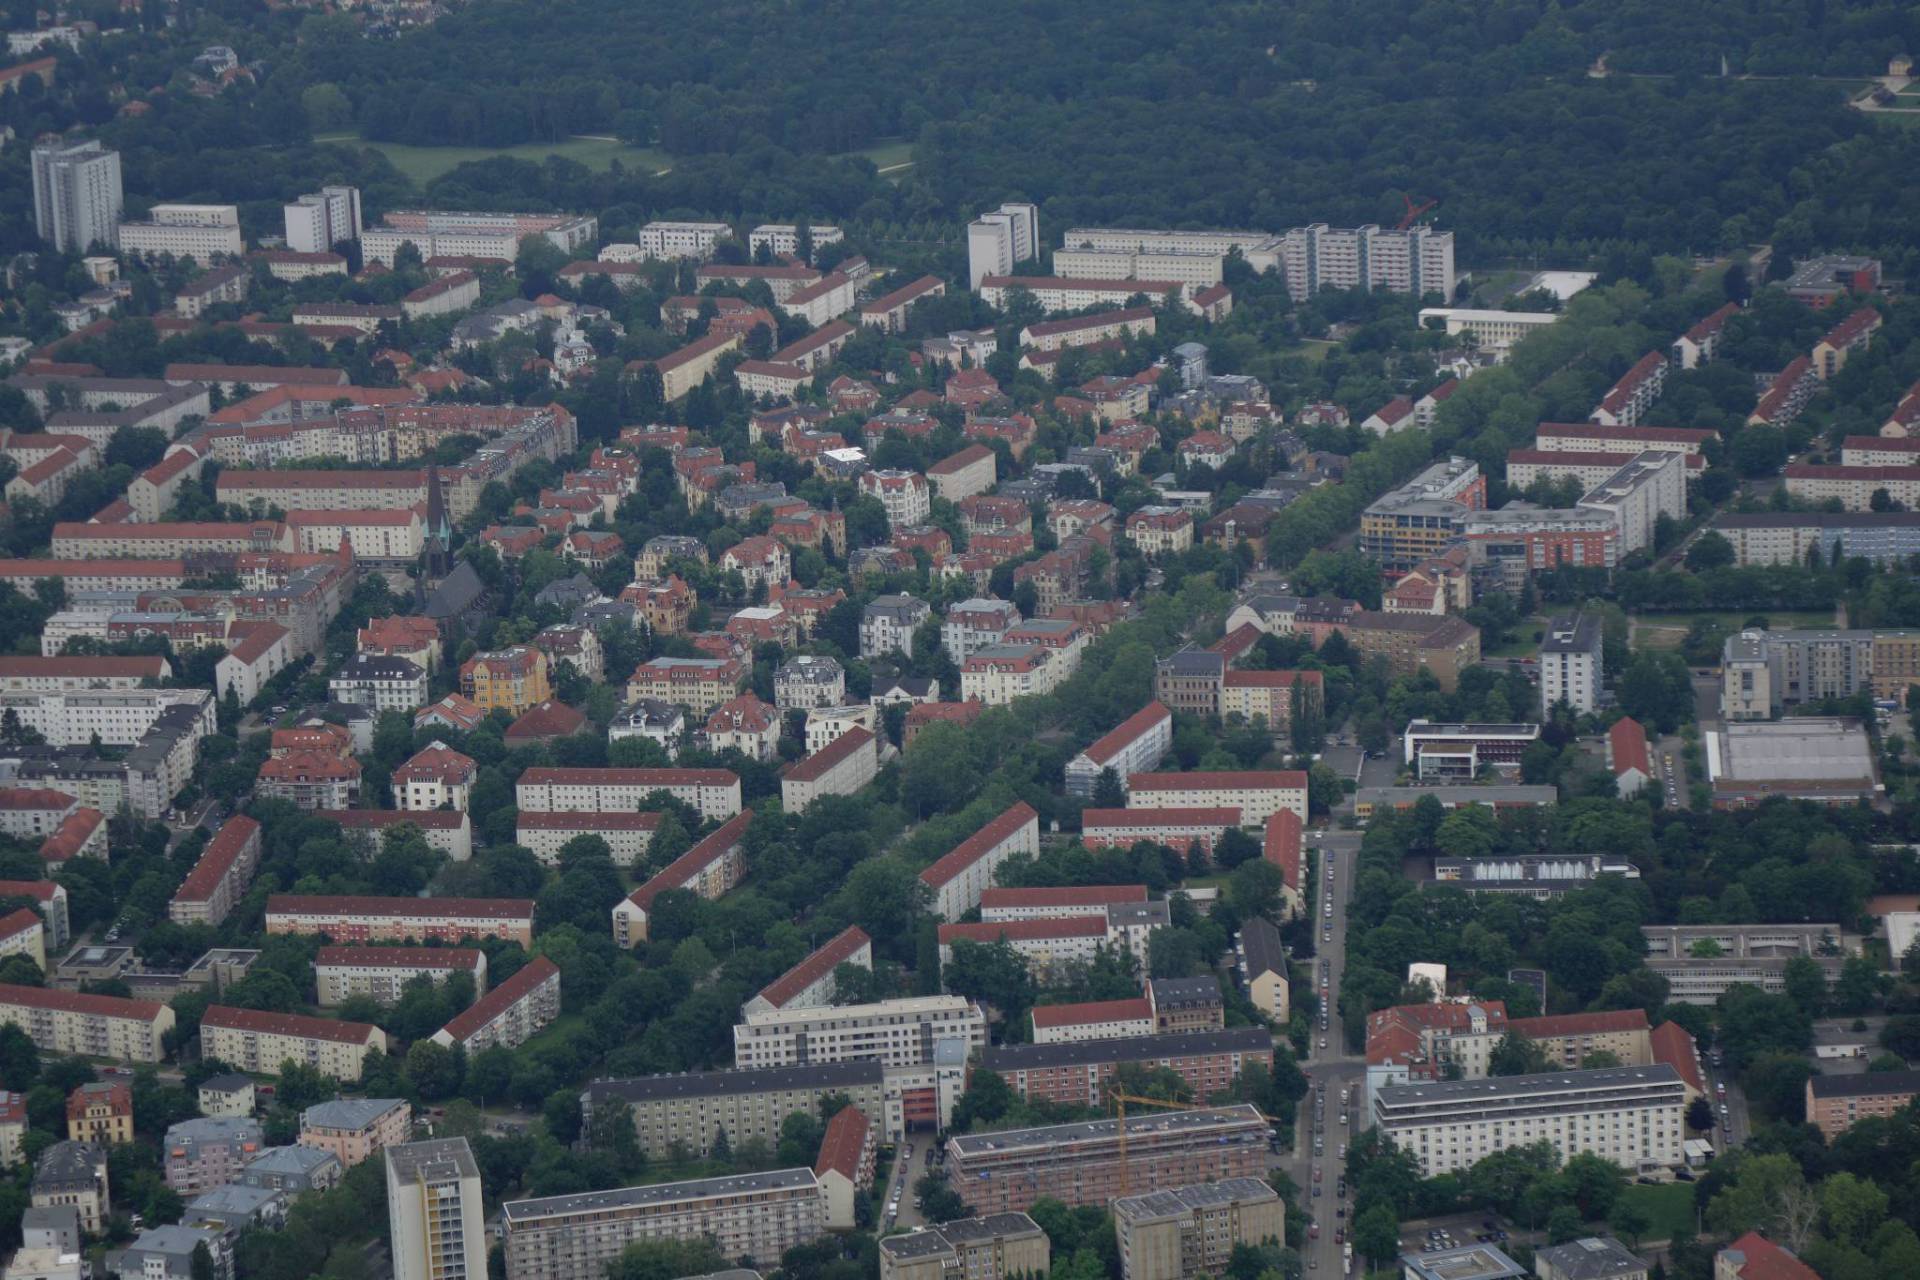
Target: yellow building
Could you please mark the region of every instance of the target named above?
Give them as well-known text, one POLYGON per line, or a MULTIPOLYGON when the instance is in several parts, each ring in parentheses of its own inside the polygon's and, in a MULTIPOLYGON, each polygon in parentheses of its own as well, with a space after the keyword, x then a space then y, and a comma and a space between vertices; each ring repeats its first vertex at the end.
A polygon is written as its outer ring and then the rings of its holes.
POLYGON ((132 1142, 134 1137, 131 1087, 126 1082, 115 1081, 82 1084, 71 1093, 67 1101, 67 1120, 70 1139, 103 1147, 132 1142))
POLYGON ((483 710, 504 709, 515 718, 552 697, 547 657, 541 650, 526 645, 478 654, 463 664, 460 673, 461 693, 483 710))
POLYGON ((1879 631, 1874 633, 1872 645, 1872 681, 1874 696, 1881 698, 1892 698, 1904 702, 1908 686, 1920 684, 1920 631, 1879 631))

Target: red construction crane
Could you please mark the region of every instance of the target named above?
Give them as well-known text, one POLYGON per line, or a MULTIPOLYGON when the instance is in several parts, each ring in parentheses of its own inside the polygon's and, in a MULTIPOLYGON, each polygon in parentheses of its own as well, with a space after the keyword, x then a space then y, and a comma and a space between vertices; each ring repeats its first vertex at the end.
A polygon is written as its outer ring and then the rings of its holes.
POLYGON ((1407 210, 1397 225, 1396 230, 1405 230, 1423 215, 1436 207, 1439 202, 1437 198, 1425 199, 1417 204, 1411 195, 1402 195, 1407 210))

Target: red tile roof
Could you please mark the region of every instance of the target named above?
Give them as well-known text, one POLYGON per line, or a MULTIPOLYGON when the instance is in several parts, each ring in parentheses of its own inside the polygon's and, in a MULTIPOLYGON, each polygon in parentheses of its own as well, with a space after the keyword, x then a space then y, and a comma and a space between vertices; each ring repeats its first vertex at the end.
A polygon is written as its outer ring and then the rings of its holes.
POLYGON ((477 971, 484 959, 484 953, 476 949, 428 947, 378 946, 342 946, 331 945, 320 947, 315 960, 316 966, 364 966, 429 970, 440 969, 454 969, 477 971))
POLYGON ((535 705, 511 724, 502 736, 509 741, 563 737, 578 732, 586 723, 586 716, 574 708, 553 700, 547 700, 535 705))
POLYGON ((375 1034, 384 1034, 374 1025, 291 1014, 282 1014, 214 1005, 207 1008, 202 1019, 202 1026, 257 1034, 287 1036, 365 1045, 375 1034))
POLYGON ((1704 1094, 1706 1089, 1694 1038, 1685 1028, 1672 1021, 1665 1021, 1650 1032, 1651 1050, 1655 1062, 1671 1065, 1691 1089, 1704 1094))
POLYGON ((996 846, 1031 822, 1038 822, 1038 813, 1023 801, 1015 804, 991 820, 988 824, 922 871, 919 877, 923 883, 937 890, 958 876, 996 846))
POLYGON ((268 915, 405 917, 410 916, 454 919, 531 920, 535 902, 530 899, 384 897, 361 895, 306 895, 274 894, 267 899, 266 910, 268 915))
POLYGON ((982 892, 981 911, 996 908, 1010 908, 1097 906, 1143 902, 1147 900, 1147 888, 1143 885, 1089 885, 1016 888, 990 887, 982 892))
POLYGON ((556 965, 545 956, 536 956, 507 979, 482 996, 450 1021, 441 1029, 457 1042, 464 1042, 520 1000, 551 978, 557 978, 559 971, 556 965))
POLYGON ((938 928, 938 941, 942 946, 958 940, 977 942, 990 945, 999 941, 1043 940, 1057 938, 1106 936, 1107 922, 1103 916, 1076 916, 1053 919, 1026 920, 992 923, 941 924, 938 928))
POLYGON ((803 989, 829 974, 861 949, 871 944, 871 938, 859 926, 850 926, 804 958, 759 992, 757 996, 777 1009, 783 1007, 803 989))
POLYGON ((1082 810, 1083 831, 1122 828, 1164 826, 1238 826, 1241 818, 1241 810, 1237 807, 1195 807, 1191 808, 1090 809, 1082 810))
POLYGON ((124 679, 161 678, 165 673, 166 659, 159 655, 137 656, 58 657, 10 656, 0 657, 0 679, 66 678, 81 679, 124 679))
POLYGON ((1697 343, 1711 336, 1723 328, 1728 320, 1739 311, 1738 303, 1728 302, 1718 309, 1689 328, 1684 336, 1688 339, 1697 343))
POLYGON ((468 821, 467 813, 456 810, 318 810, 313 814, 317 818, 334 822, 344 827, 377 829, 411 823, 423 830, 457 830, 468 821))
MULTIPOLYGON (((1289 688, 1297 682, 1307 686, 1322 686, 1324 682, 1323 672, 1315 671, 1283 670, 1246 670, 1232 669, 1224 672, 1224 687, 1261 688, 1289 688)), ((1253 624, 1245 624, 1249 629, 1253 624)))
POLYGON ((1792 1253, 1755 1232, 1750 1231, 1735 1240, 1721 1251, 1721 1256, 1733 1251, 1743 1255, 1745 1261, 1731 1270, 1742 1280, 1821 1280, 1821 1276, 1792 1253))
POLYGON ((218 488, 245 489, 420 489, 425 485, 424 473, 416 470, 382 472, 349 470, 250 469, 222 471, 217 483, 218 488))
POLYGON ((175 901, 197 902, 209 899, 219 884, 230 872, 245 846, 258 836, 261 829, 257 821, 243 814, 236 814, 226 820, 206 847, 175 895, 175 901))
POLYGON ((436 741, 415 754, 392 772, 392 781, 400 786, 412 781, 436 781, 445 784, 471 783, 478 768, 475 760, 436 741))
POLYGON ((1717 432, 1707 429, 1605 426, 1595 423, 1564 424, 1560 423, 1539 423, 1536 429, 1536 440, 1543 438, 1572 438, 1595 437, 1653 443, 1686 444, 1700 445, 1717 437, 1717 432))
POLYGON ((72 992, 57 989, 0 984, 0 1007, 15 1006, 115 1018, 133 1019, 151 1023, 166 1006, 157 1002, 72 992))
POLYGON ((1292 810, 1283 808, 1275 811, 1265 824, 1263 857, 1281 871, 1285 885, 1296 892, 1301 889, 1302 822, 1292 810))
POLYGON ((1052 1027, 1078 1026, 1104 1022, 1150 1020, 1152 1016, 1151 1005, 1143 996, 1126 999, 1042 1006, 1032 1008, 1032 1025, 1036 1030, 1052 1027))
POLYGON ((1133 774, 1128 781, 1129 792, 1143 791, 1156 793, 1235 788, 1304 790, 1307 785, 1307 773, 1297 770, 1271 771, 1216 771, 1164 772, 1133 774))
POLYGON ((682 887, 703 869, 727 854, 741 842, 755 812, 750 809, 739 814, 699 842, 629 895, 628 900, 645 910, 661 892, 682 887))
POLYGON ((1616 776, 1631 768, 1638 770, 1651 781, 1653 777, 1648 741, 1643 727, 1631 717, 1622 717, 1609 728, 1608 737, 1612 754, 1612 769, 1616 776))
POLYGON ((862 1158, 869 1140, 872 1125, 856 1106, 846 1105, 833 1115, 825 1130, 814 1169, 817 1176, 830 1171, 839 1173, 850 1180, 857 1181, 862 1173, 862 1158))
POLYGON ((993 456, 992 451, 985 446, 977 443, 968 445, 951 455, 929 466, 927 470, 928 475, 947 475, 956 473, 968 466, 993 456))
POLYGON ((35 928, 44 928, 40 914, 32 908, 22 907, 0 918, 0 939, 10 939, 35 928))
POLYGON ((816 781, 841 762, 864 750, 870 750, 875 736, 864 728, 855 727, 811 754, 795 762, 783 775, 783 781, 806 782, 816 781))
POLYGON ((1043 337, 1063 333, 1071 333, 1094 328, 1113 326, 1145 319, 1155 315, 1151 307, 1142 306, 1115 310, 1083 316, 1035 323, 1027 326, 1026 333, 1031 337, 1043 337))
POLYGON ((518 830, 596 831, 655 831, 659 826, 662 816, 660 812, 581 811, 547 812, 520 811, 516 820, 518 830))
POLYGON ((37 855, 45 862, 63 862, 77 856, 105 821, 105 815, 97 809, 82 806, 67 815, 56 830, 40 847, 37 855))
POLYGON ((678 786, 724 787, 738 784, 738 776, 729 770, 708 768, 587 768, 536 767, 524 771, 518 780, 521 785, 614 785, 645 786, 662 789, 678 786))
POLYGON ((76 806, 77 800, 68 794, 48 788, 9 787, 0 790, 0 810, 11 811, 31 811, 48 810, 64 813, 76 806))
POLYGON ((1630 1009, 1541 1016, 1511 1020, 1508 1025, 1510 1031, 1535 1039, 1648 1030, 1649 1025, 1644 1009, 1630 1009))

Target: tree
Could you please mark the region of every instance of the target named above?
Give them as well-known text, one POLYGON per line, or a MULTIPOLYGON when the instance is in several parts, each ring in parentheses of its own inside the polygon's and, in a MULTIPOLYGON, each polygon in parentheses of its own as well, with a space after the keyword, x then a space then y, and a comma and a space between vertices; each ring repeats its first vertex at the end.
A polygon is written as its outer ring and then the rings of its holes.
POLYGON ((1699 536, 1688 549, 1685 556, 1686 568, 1696 573, 1732 565, 1736 558, 1735 549, 1727 538, 1716 531, 1708 530, 1699 536))
POLYGON ((1685 1116, 1687 1127, 1694 1132, 1706 1132, 1714 1127, 1715 1119, 1712 1104, 1702 1097, 1695 1099, 1688 1105, 1685 1116))
POLYGON ((1617 1198, 1607 1218, 1608 1223, 1616 1233, 1626 1237, 1631 1247, 1637 1249, 1641 1238, 1652 1225, 1651 1214, 1636 1200, 1623 1196, 1617 1198))
POLYGON ((1821 1215, 1829 1235, 1840 1241, 1864 1241, 1870 1239, 1886 1217, 1890 1203, 1888 1194, 1874 1182, 1857 1176, 1850 1172, 1840 1172, 1827 1179, 1819 1188, 1821 1215))
POLYGON ((1091 802, 1093 808, 1124 808, 1126 804, 1126 793, 1121 779, 1115 770, 1110 766, 1102 769, 1096 780, 1091 802))
POLYGON ((1548 1069, 1544 1049, 1520 1033, 1509 1032, 1496 1043, 1490 1055, 1488 1071, 1490 1076, 1510 1076, 1540 1073, 1548 1069))
POLYGON ((1383 1265, 1399 1254, 1399 1220, 1391 1204, 1380 1203, 1372 1206, 1354 1218, 1352 1238, 1356 1251, 1376 1266, 1383 1265))
POLYGON ((190 1257, 190 1280, 216 1280, 217 1273, 213 1257, 205 1241, 198 1241, 193 1247, 190 1257))

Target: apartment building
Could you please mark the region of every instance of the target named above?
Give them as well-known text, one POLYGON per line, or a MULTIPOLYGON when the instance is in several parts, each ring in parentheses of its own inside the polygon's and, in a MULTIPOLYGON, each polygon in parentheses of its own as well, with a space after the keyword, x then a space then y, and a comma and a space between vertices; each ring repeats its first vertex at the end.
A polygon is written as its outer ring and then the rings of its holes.
POLYGON ((1622 1066, 1645 1066, 1655 1061, 1651 1030, 1644 1010, 1638 1008, 1512 1019, 1507 1023, 1509 1033, 1522 1036, 1542 1049, 1554 1067, 1579 1068, 1589 1055, 1598 1052, 1611 1053, 1622 1066))
POLYGON ((1722 715, 1728 720, 1767 720, 1777 717, 1785 707, 1832 698, 1847 698, 1875 686, 1876 633, 1862 630, 1830 631, 1748 629, 1725 639, 1722 654, 1722 715))
POLYGON ((629 948, 647 940, 651 906, 657 895, 670 889, 685 889, 711 901, 718 898, 737 885, 746 873, 743 840, 753 816, 752 811, 741 813, 707 836, 612 908, 612 932, 617 945, 629 948))
POLYGON ((368 1051, 392 1052, 388 1034, 376 1026, 293 1014, 279 1014, 215 1005, 208 1007, 201 1024, 202 1053, 249 1072, 277 1075, 283 1063, 290 1061, 311 1067, 338 1080, 357 1081, 362 1074, 368 1051))
POLYGON ((1017 802, 921 872, 919 879, 931 892, 930 911, 939 919, 952 922, 981 904, 982 895, 993 882, 995 870, 1009 857, 1017 853, 1036 857, 1039 851, 1039 823, 1037 811, 1024 802, 1017 802))
POLYGON ((132 1092, 130 1083, 123 1080, 83 1083, 69 1094, 66 1103, 67 1134, 69 1139, 105 1148, 134 1141, 132 1092))
POLYGON ((522 812, 633 812, 657 791, 695 807, 704 821, 730 819, 741 812, 742 798, 740 777, 725 769, 585 768, 559 768, 542 766, 524 770, 516 784, 516 804, 522 812))
POLYGON ((1038 260, 1042 249, 1037 204, 1006 203, 972 221, 967 228, 968 260, 968 288, 978 291, 986 277, 1010 275, 1018 263, 1038 260))
POLYGON ((63 1139, 42 1151, 34 1167, 30 1193, 32 1207, 36 1209, 67 1207, 74 1211, 81 1229, 90 1234, 97 1234, 104 1230, 110 1210, 110 1189, 107 1151, 102 1147, 63 1139))
POLYGON ((383 1158, 394 1280, 483 1280, 487 1275, 488 1240, 480 1172, 465 1137, 398 1143, 386 1147, 383 1158))
POLYGON ((1032 1045, 1050 1045, 1146 1037, 1154 1034, 1153 1008, 1144 996, 1126 999, 1036 1006, 1030 1012, 1032 1045))
POLYGON ((359 238, 364 227, 359 190, 353 186, 323 186, 319 192, 304 194, 282 207, 286 243, 292 252, 307 254, 331 254, 335 244, 359 238))
POLYGON ((121 253, 150 260, 170 255, 174 259, 192 259, 204 266, 220 258, 241 256, 245 249, 236 205, 197 205, 168 203, 151 206, 146 222, 119 222, 116 240, 121 253))
POLYGON ((814 1241, 826 1233, 825 1195, 811 1167, 505 1202, 502 1208, 507 1280, 595 1280, 631 1244, 655 1240, 712 1239, 725 1257, 743 1259, 772 1268, 787 1250, 814 1241))
POLYGON ((59 747, 88 744, 97 737, 103 746, 134 746, 174 708, 184 708, 202 737, 216 731, 212 692, 202 689, 75 689, 57 692, 0 693, 0 707, 17 719, 22 727, 39 732, 48 744, 59 747))
POLYGON ((45 926, 45 945, 51 952, 63 952, 71 936, 67 890, 59 882, 50 880, 22 881, 0 880, 0 898, 27 899, 32 901, 45 926))
POLYGON ((1455 282, 1453 234, 1418 223, 1402 229, 1385 229, 1373 224, 1339 230, 1320 223, 1287 230, 1278 239, 1278 262, 1295 302, 1302 301, 1325 289, 1362 289, 1423 295, 1437 292, 1444 300, 1453 297, 1455 282))
POLYGON ((456 943, 466 939, 499 938, 526 946, 532 942, 533 900, 521 899, 490 899, 293 895, 277 894, 269 896, 266 907, 266 931, 270 934, 322 934, 339 943, 456 943))
POLYGON ((836 737, 807 756, 789 765, 781 775, 782 809, 797 814, 825 796, 854 794, 871 782, 878 772, 879 746, 874 734, 865 728, 854 727, 836 737))
POLYGON ((1388 1141, 1416 1156, 1424 1176, 1455 1172, 1500 1151, 1545 1140, 1563 1157, 1590 1153, 1631 1172, 1681 1165, 1687 1087, 1672 1066, 1658 1065, 1386 1086, 1373 1094, 1373 1119, 1388 1141))
POLYGON ((1874 494, 1883 492, 1903 509, 1911 510, 1920 503, 1920 465, 1878 466, 1840 466, 1793 462, 1785 469, 1788 494, 1816 505, 1836 498, 1846 512, 1867 512, 1872 510, 1874 494))
POLYGON ((888 1000, 869 1004, 770 1010, 748 1014, 734 1029, 735 1063, 742 1069, 875 1060, 888 1067, 932 1063, 937 1047, 950 1044, 963 1058, 987 1046, 986 1019, 979 1006, 963 997, 942 995, 888 1000))
POLYGON ((476 949, 438 947, 342 946, 321 946, 314 960, 318 1003, 323 1008, 336 1006, 355 996, 366 996, 383 1005, 396 1004, 407 985, 423 977, 441 986, 456 973, 466 973, 473 981, 476 992, 487 989, 486 953, 476 949))
POLYGON ((1254 1176, 1164 1189, 1115 1199, 1111 1206, 1117 1235, 1123 1280, 1192 1280, 1196 1275, 1222 1275, 1236 1247, 1284 1244, 1286 1237, 1286 1207, 1269 1183, 1254 1176))
POLYGON ((992 450, 981 444, 975 443, 964 446, 952 454, 930 465, 926 475, 934 495, 951 502, 982 494, 994 486, 997 476, 997 459, 992 450))
POLYGON ((1513 346, 1534 332, 1554 324, 1560 317, 1556 312, 1520 312, 1501 310, 1446 307, 1421 308, 1417 316, 1421 329, 1442 328, 1449 337, 1465 337, 1497 361, 1504 361, 1513 346))
POLYGON ((747 667, 737 658, 700 658, 658 657, 641 664, 627 682, 627 699, 630 703, 648 699, 682 706, 703 717, 737 694, 747 675, 747 667))
POLYGON ((400 246, 412 243, 425 261, 438 257, 460 257, 492 259, 509 264, 516 263, 522 239, 539 235, 569 255, 592 244, 598 234, 598 218, 557 213, 504 213, 432 210, 390 210, 383 216, 382 225, 363 228, 360 239, 364 260, 391 268, 400 246))
POLYGON ((72 992, 58 989, 0 984, 0 1022, 20 1027, 43 1053, 70 1054, 132 1062, 160 1063, 165 1055, 164 1036, 175 1027, 174 1011, 162 1003, 72 992))
POLYGON ((946 283, 937 276, 926 275, 862 305, 859 312, 859 320, 862 327, 880 328, 883 332, 896 333, 905 331, 913 306, 925 298, 944 296, 946 292, 946 283))
POLYGON ((549 676, 549 667, 545 653, 533 646, 514 646, 500 651, 477 654, 461 666, 460 673, 460 692, 483 710, 503 709, 517 717, 553 696, 549 676))
POLYGON ((1144 904, 1147 900, 1146 885, 1102 885, 1013 888, 994 887, 985 889, 978 904, 982 922, 993 923, 1027 920, 1054 920, 1073 917, 1106 918, 1111 907, 1144 904))
POLYGON ((1060 276, 1029 276, 992 275, 984 277, 977 289, 982 300, 997 310, 1005 310, 1009 299, 1021 290, 1030 295, 1045 313, 1054 314, 1098 306, 1122 308, 1134 305, 1142 296, 1155 303, 1170 296, 1185 296, 1188 288, 1178 280, 1115 280, 1077 279, 1060 276))
POLYGON ((30 907, 20 907, 0 918, 0 957, 19 955, 27 957, 43 972, 47 969, 47 953, 44 924, 37 912, 30 907))
POLYGON ((1068 662, 1054 651, 1038 644, 991 644, 975 650, 961 665, 961 691, 963 699, 989 706, 1007 705, 1016 699, 1050 693, 1065 677, 1068 662))
POLYGON ((798 655, 784 662, 774 673, 775 705, 782 710, 802 710, 839 706, 846 704, 846 683, 844 670, 834 658, 824 656, 798 655))
POLYGON ((1658 521, 1663 516, 1678 522, 1686 515, 1685 459, 1667 450, 1647 450, 1581 498, 1578 509, 1609 515, 1619 531, 1618 554, 1623 555, 1654 547, 1658 521))
POLYGON ((448 1048, 462 1047, 469 1056, 491 1047, 516 1048, 558 1017, 561 1009, 561 978, 559 968, 546 956, 535 956, 508 978, 482 996, 433 1035, 432 1040, 448 1048))
POLYGON ((1170 918, 1166 901, 1110 903, 1100 915, 1070 915, 991 922, 942 924, 936 929, 942 963, 952 960, 952 946, 962 942, 988 946, 1004 943, 1021 955, 1038 979, 1045 981, 1059 977, 1070 966, 1092 963, 1103 947, 1111 952, 1129 951, 1140 964, 1147 960, 1147 939, 1152 929, 1167 925, 1170 918))
POLYGON ((1067 794, 1090 799, 1103 772, 1111 769, 1123 789, 1131 775, 1150 772, 1161 762, 1171 745, 1171 712, 1161 702, 1153 701, 1094 742, 1068 762, 1065 772, 1067 794))
POLYGON ((1250 827, 1263 825, 1273 813, 1285 808, 1304 822, 1307 817, 1307 779, 1304 770, 1272 771, 1215 771, 1135 773, 1127 779, 1127 809, 1132 810, 1171 809, 1239 809, 1241 823, 1250 827))
POLYGON ((545 866, 559 866, 561 850, 573 840, 585 835, 597 836, 607 843, 612 860, 617 867, 631 868, 643 860, 661 821, 661 814, 656 811, 642 812, 523 812, 518 815, 515 842, 529 849, 545 866))
POLYGON ((862 495, 873 497, 885 508, 890 527, 897 528, 925 524, 930 514, 931 490, 926 476, 914 471, 884 468, 862 472, 857 484, 862 495))
POLYGON ((1634 427, 1640 424, 1663 388, 1668 366, 1665 356, 1658 352, 1648 352, 1627 371, 1603 396, 1591 415, 1591 420, 1604 426, 1615 427, 1634 427))
POLYGON ((1144 1036, 1001 1045, 986 1048, 980 1058, 981 1068, 999 1073, 1016 1094, 1028 1101, 1047 1101, 1064 1105, 1100 1107, 1119 1069, 1129 1065, 1148 1070, 1169 1069, 1187 1082, 1198 1099, 1229 1089, 1244 1067, 1255 1064, 1271 1068, 1273 1049, 1272 1031, 1263 1026, 1221 1030, 1173 1032, 1144 1036))
POLYGON ((1016 1280, 1046 1275, 1050 1266, 1050 1242, 1044 1231, 1025 1213, 1001 1213, 982 1217, 956 1219, 880 1239, 880 1280, 943 1280, 963 1276, 970 1280, 1016 1280))
MULTIPOLYGON (((948 1137, 945 1146, 950 1182, 973 1212, 990 1214, 1025 1210, 1043 1196, 1071 1205, 1106 1205, 1121 1192, 1122 1177, 1118 1119, 1103 1120, 948 1137)), ((1262 1115, 1251 1105, 1129 1116, 1126 1120, 1125 1180, 1130 1193, 1141 1194, 1170 1187, 1264 1175, 1270 1131, 1262 1115)))
MULTIPOLYGON (((1571 478, 1585 492, 1602 483, 1637 456, 1639 450, 1598 453, 1555 451, 1533 448, 1510 449, 1507 456, 1507 479, 1510 489, 1526 490, 1537 481, 1557 482, 1571 478)), ((1684 470, 1689 483, 1698 479, 1706 468, 1705 456, 1697 454, 1687 454, 1684 470)))
POLYGON ((1873 1071, 1862 1074, 1833 1075, 1815 1074, 1805 1084, 1805 1105, 1807 1121, 1820 1129, 1824 1137, 1831 1142, 1862 1119, 1870 1117, 1887 1118, 1905 1109, 1920 1092, 1920 1071, 1873 1071))
POLYGON ((1585 423, 1541 423, 1536 427, 1535 448, 1542 451, 1582 453, 1625 453, 1637 456, 1648 451, 1673 451, 1693 456, 1701 454, 1705 443, 1717 439, 1717 432, 1705 429, 1660 428, 1589 422, 1585 423))
POLYGON ((245 1165, 263 1149, 263 1129, 256 1120, 242 1117, 201 1117, 178 1122, 167 1130, 163 1144, 163 1174, 168 1188, 187 1196, 233 1182, 245 1165))
POLYGON ((1378 561, 1386 573, 1404 573, 1424 561, 1442 553, 1462 529, 1468 513, 1486 507, 1486 482, 1476 462, 1465 458, 1450 457, 1431 466, 1410 481, 1373 502, 1362 511, 1359 539, 1360 552, 1378 561))
POLYGON ((724 1133, 731 1148, 756 1138, 776 1145, 784 1119, 795 1111, 816 1114, 821 1100, 831 1095, 845 1095, 890 1140, 904 1134, 900 1101, 886 1083, 887 1070, 876 1062, 866 1061, 751 1070, 723 1070, 592 1081, 580 1096, 583 1113, 590 1118, 596 1109, 624 1107, 630 1112, 640 1150, 650 1158, 660 1158, 677 1145, 703 1156, 712 1148, 717 1133, 724 1133))
POLYGON ((1550 621, 1540 647, 1540 696, 1543 718, 1550 717, 1555 707, 1563 702, 1576 714, 1590 714, 1598 707, 1603 679, 1602 633, 1598 618, 1582 614, 1556 616, 1550 621))
POLYGON ((262 841, 260 825, 253 819, 237 813, 226 820, 208 844, 169 904, 169 919, 176 924, 217 926, 224 920, 247 891, 259 862, 262 841))
POLYGON ((1125 522, 1125 534, 1145 558, 1151 559, 1183 552, 1193 547, 1194 521, 1192 513, 1183 509, 1161 505, 1147 505, 1129 514, 1125 522))
POLYGON ((1771 994, 1785 993, 1784 968, 1789 958, 1808 957, 1821 967, 1830 986, 1836 981, 1847 949, 1840 926, 1833 923, 1804 924, 1749 924, 1669 926, 1644 926, 1648 967, 1669 981, 1671 1001, 1711 1005, 1732 985, 1745 983, 1771 994))
POLYGON ((430 503, 426 473, 416 470, 375 471, 367 470, 231 469, 223 471, 216 482, 216 499, 245 510, 258 501, 261 510, 274 506, 285 512, 318 511, 410 510, 430 503))
POLYGON ((95 246, 115 246, 124 202, 120 153, 105 148, 99 141, 90 139, 76 142, 59 141, 33 147, 31 154, 32 190, 37 237, 68 253, 86 253, 95 246))
POLYGON ((1283 1025, 1289 1019, 1290 999, 1289 969, 1287 953, 1278 930, 1271 922, 1261 918, 1245 921, 1236 941, 1238 966, 1248 998, 1260 1012, 1283 1025))
POLYGON ((316 816, 339 825, 370 856, 378 846, 384 831, 394 826, 407 825, 419 831, 431 847, 457 862, 468 860, 472 854, 472 825, 466 813, 452 810, 417 811, 395 810, 324 810, 316 810, 316 816))
POLYGON ((1111 847, 1128 848, 1143 841, 1161 844, 1183 851, 1194 845, 1210 850, 1226 831, 1242 825, 1242 811, 1237 807, 1168 807, 1134 808, 1123 809, 1088 808, 1082 811, 1081 843, 1091 850, 1111 847))

